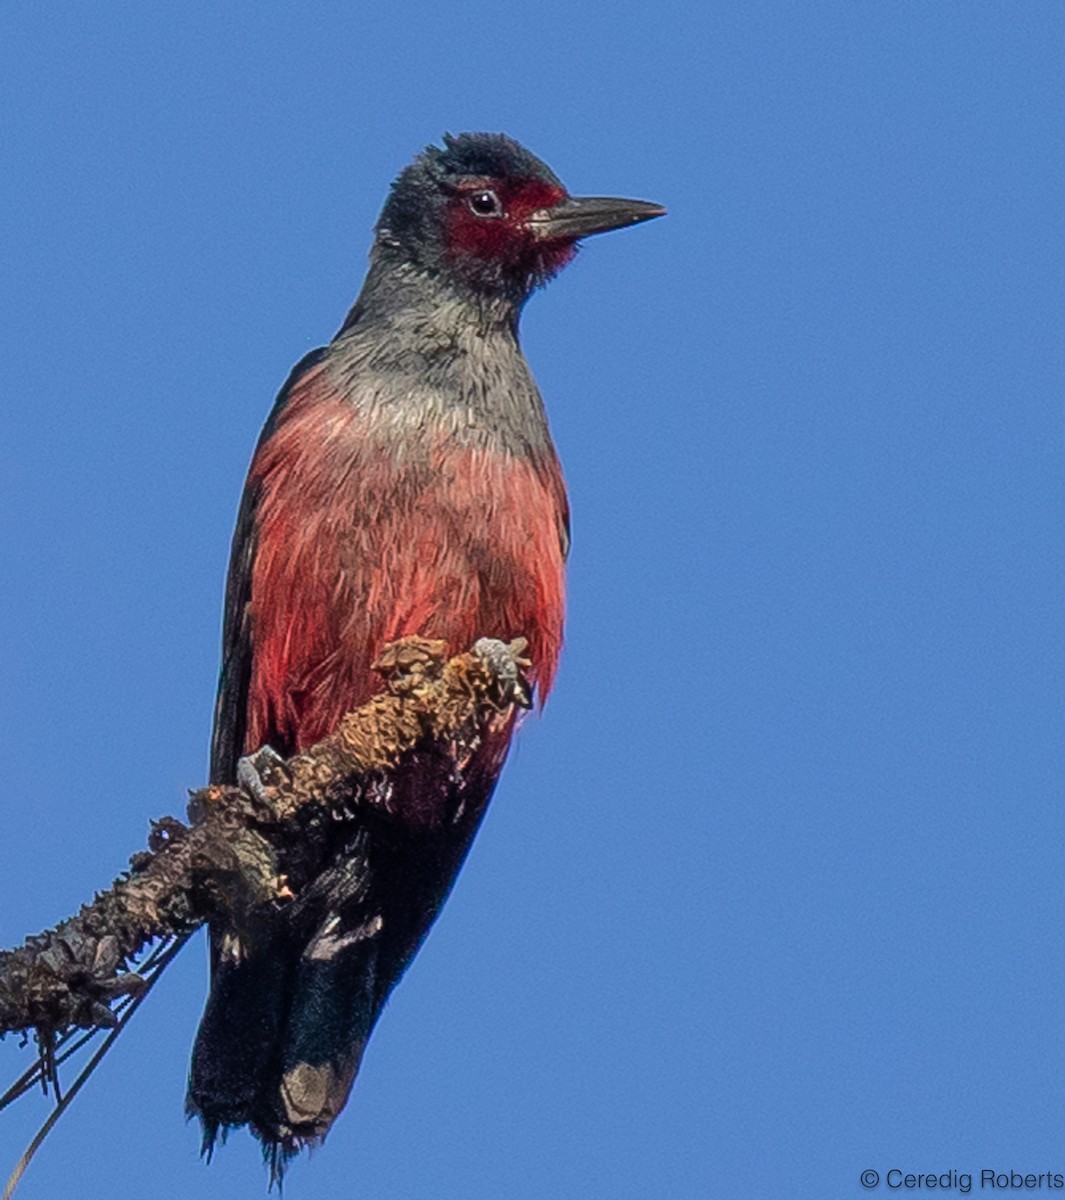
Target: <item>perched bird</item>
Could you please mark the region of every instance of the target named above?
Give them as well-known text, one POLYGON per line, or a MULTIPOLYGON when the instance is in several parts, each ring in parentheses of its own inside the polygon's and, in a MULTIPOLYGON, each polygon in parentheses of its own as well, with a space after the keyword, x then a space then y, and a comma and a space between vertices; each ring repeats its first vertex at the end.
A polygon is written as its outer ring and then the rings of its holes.
MULTIPOLYGON (((505 135, 471 133, 426 149, 397 177, 381 214, 363 289, 332 343, 304 357, 282 388, 255 450, 239 512, 226 593, 222 664, 212 749, 212 782, 233 784, 242 758, 266 745, 285 758, 333 732, 342 717, 381 688, 371 668, 382 646, 407 634, 442 639, 457 653, 481 638, 528 639, 529 677, 542 702, 552 685, 561 645, 569 508, 540 396, 518 344, 518 318, 528 296, 572 259, 579 238, 663 215, 661 206, 635 200, 571 197, 547 165, 505 135)), ((513 724, 484 743, 458 780, 420 775, 416 764, 394 783, 389 827, 358 829, 331 867, 250 940, 219 924, 211 929, 212 986, 193 1052, 187 1106, 202 1122, 206 1152, 228 1127, 249 1124, 277 1172, 289 1154, 325 1135, 348 1098, 371 1028, 444 901, 479 825, 507 753, 513 724)))

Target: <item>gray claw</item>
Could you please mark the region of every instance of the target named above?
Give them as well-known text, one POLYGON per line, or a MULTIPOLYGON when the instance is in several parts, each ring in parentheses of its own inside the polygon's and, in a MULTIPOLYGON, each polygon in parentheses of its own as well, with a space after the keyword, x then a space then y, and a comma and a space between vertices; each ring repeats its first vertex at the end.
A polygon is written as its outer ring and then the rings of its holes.
POLYGON ((284 760, 272 747, 265 745, 255 752, 238 760, 236 771, 237 784, 250 793, 260 802, 269 803, 269 790, 283 780, 284 776, 283 768, 284 760))
POLYGON ((505 703, 513 703, 523 707, 529 707, 531 703, 530 692, 520 669, 529 663, 520 655, 525 648, 524 640, 509 644, 495 638, 481 638, 474 645, 473 650, 488 666, 499 682, 501 693, 505 703))

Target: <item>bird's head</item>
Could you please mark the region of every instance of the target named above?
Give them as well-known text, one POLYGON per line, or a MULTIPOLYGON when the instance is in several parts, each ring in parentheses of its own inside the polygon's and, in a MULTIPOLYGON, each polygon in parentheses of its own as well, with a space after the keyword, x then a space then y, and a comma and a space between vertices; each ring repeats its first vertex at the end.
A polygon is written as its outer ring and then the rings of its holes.
POLYGON ((378 243, 399 252, 404 260, 430 273, 446 277, 465 290, 521 304, 531 291, 557 273, 573 256, 580 238, 664 215, 662 206, 629 199, 571 197, 556 175, 546 165, 518 143, 503 134, 467 133, 444 137, 443 149, 432 145, 407 166, 394 183, 377 226, 378 243))

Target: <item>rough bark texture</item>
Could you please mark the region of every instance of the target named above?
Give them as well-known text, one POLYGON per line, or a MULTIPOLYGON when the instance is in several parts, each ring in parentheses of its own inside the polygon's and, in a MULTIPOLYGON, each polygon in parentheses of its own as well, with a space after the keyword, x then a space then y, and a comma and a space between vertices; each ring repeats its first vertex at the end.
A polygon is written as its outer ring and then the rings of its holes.
POLYGON ((473 650, 448 661, 445 643, 408 637, 387 647, 375 666, 385 679, 387 690, 345 717, 333 735, 263 775, 258 793, 234 787, 208 787, 191 795, 188 825, 169 816, 153 823, 148 850, 132 855, 130 869, 75 916, 0 955, 0 1033, 34 1030, 42 1043, 71 1028, 108 1028, 116 1024, 111 1002, 145 985, 130 963, 153 939, 185 935, 221 911, 236 928, 251 924, 266 907, 287 904, 303 881, 322 869, 337 846, 337 825, 362 821, 389 822, 387 775, 409 753, 438 755, 446 770, 460 771, 488 732, 511 720, 515 706, 528 706, 523 643, 478 642, 473 650))

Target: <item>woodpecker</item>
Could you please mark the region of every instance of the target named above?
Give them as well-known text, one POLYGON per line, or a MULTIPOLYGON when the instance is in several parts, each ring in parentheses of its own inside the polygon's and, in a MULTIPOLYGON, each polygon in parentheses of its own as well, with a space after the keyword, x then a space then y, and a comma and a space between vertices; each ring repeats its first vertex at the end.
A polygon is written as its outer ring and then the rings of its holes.
MULTIPOLYGON (((625 198, 573 198, 546 164, 505 134, 465 133, 429 147, 397 176, 380 216, 364 286, 334 339, 296 365, 274 404, 253 456, 238 516, 226 591, 222 662, 212 745, 211 782, 231 785, 261 746, 287 758, 332 732, 346 714, 381 689, 372 667, 383 645, 410 634, 443 640, 457 653, 481 638, 528 640, 529 679, 542 703, 554 680, 563 635, 564 565, 569 543, 567 493, 538 390, 519 346, 518 321, 527 298, 572 259, 581 238, 664 215, 661 206, 625 198)), ((389 830, 359 829, 328 871, 248 940, 218 921, 211 928, 211 991, 194 1044, 187 1108, 201 1120, 206 1155, 230 1127, 249 1125, 277 1176, 290 1154, 323 1138, 348 1099, 371 1029, 450 890, 495 787, 513 731, 513 722, 484 742, 457 782, 411 768, 395 784, 389 830)))

